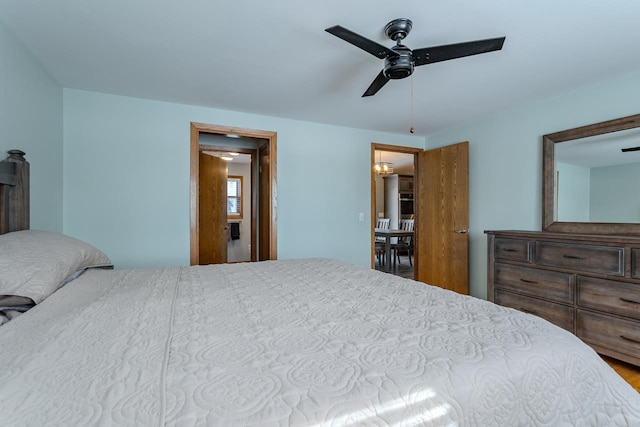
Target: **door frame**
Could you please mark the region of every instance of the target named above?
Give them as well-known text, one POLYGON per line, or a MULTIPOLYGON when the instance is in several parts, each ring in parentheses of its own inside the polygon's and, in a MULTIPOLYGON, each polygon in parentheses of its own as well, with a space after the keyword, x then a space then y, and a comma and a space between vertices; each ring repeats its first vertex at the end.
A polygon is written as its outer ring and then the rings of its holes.
MULTIPOLYGON (((256 185, 252 185, 252 201, 258 199, 268 204, 269 208, 263 211, 268 212, 269 220, 264 222, 270 227, 267 235, 269 239, 267 259, 273 260, 277 259, 277 217, 276 213, 277 205, 277 161, 277 132, 193 122, 191 122, 190 127, 190 264, 195 266, 199 264, 199 202, 199 156, 200 146, 199 139, 201 133, 225 135, 236 135, 242 137, 265 139, 269 148, 269 168, 268 175, 269 184, 266 188, 269 194, 258 194, 261 190, 256 185), (257 196, 253 195, 254 190, 257 196)), ((252 242, 255 227, 252 222, 252 242)), ((261 259, 265 259, 264 254, 259 254, 261 259)))
MULTIPOLYGON (((384 144, 373 142, 371 144, 371 156, 370 167, 371 173, 370 177, 371 187, 371 205, 370 209, 371 219, 371 236, 370 240, 371 244, 370 252, 371 256, 371 268, 375 270, 375 226, 377 221, 376 214, 376 195, 375 172, 373 165, 375 165, 376 161, 375 153, 377 150, 400 153, 413 154, 414 170, 414 177, 418 167, 418 161, 417 154, 425 150, 419 148, 384 144)), ((414 278, 418 276, 418 264, 415 260, 420 256, 416 246, 414 253, 414 278)), ((420 218, 416 215, 414 209, 414 230, 419 230, 419 226, 420 218)), ((414 185, 413 189, 414 195, 414 204, 416 195, 419 194, 419 182, 414 181, 414 185)))

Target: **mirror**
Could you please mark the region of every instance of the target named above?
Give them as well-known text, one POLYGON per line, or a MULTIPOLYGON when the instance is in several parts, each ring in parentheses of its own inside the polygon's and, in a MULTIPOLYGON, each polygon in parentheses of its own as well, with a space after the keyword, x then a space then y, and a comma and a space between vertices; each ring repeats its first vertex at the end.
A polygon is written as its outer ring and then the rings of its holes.
POLYGON ((640 177, 640 114, 623 118, 567 130, 543 136, 543 231, 595 234, 617 234, 640 235, 640 192, 636 190, 640 177))

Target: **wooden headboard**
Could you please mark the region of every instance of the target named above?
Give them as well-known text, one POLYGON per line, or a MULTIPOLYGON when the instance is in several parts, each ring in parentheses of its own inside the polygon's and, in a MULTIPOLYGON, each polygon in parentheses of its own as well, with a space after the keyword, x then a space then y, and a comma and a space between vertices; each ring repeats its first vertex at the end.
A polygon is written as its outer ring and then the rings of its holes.
POLYGON ((0 235, 8 232, 29 229, 29 201, 30 197, 29 188, 29 164, 24 157, 25 153, 19 150, 8 150, 9 156, 4 160, 0 161, 0 235))

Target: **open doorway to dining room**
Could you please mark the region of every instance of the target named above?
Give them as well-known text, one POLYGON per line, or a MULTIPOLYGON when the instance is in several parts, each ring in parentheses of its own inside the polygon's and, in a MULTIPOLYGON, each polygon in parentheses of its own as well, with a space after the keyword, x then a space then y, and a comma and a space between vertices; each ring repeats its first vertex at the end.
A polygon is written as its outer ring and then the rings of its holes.
MULTIPOLYGON (((390 247, 390 238, 411 236, 413 241, 413 278, 419 281, 465 294, 469 293, 469 267, 468 262, 469 234, 469 178, 468 171, 469 142, 465 141, 427 150, 371 143, 371 267, 375 269, 377 249, 375 237, 385 237, 383 272, 392 272, 395 248, 390 247), (376 230, 379 212, 376 208, 377 196, 376 175, 381 175, 376 170, 385 166, 386 152, 410 154, 413 158, 414 171, 412 184, 413 192, 414 229, 410 232, 397 230, 393 231, 376 230)), ((395 164, 386 167, 393 167, 395 173, 395 164)))
POLYGON ((401 236, 379 235, 374 236, 374 263, 375 269, 414 280, 414 241, 412 233, 414 228, 415 215, 414 204, 414 194, 415 156, 419 149, 374 144, 372 148, 374 161, 372 179, 372 224, 374 224, 375 234, 379 234, 379 228, 386 229, 395 235, 403 231, 407 233, 401 236))

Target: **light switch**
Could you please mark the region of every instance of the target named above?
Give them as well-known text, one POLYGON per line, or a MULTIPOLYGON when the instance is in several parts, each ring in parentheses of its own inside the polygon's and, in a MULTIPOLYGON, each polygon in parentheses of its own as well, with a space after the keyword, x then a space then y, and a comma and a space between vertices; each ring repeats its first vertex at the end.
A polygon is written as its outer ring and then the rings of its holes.
POLYGON ((364 214, 365 213, 361 212, 359 214, 359 221, 364 221, 364 214))

